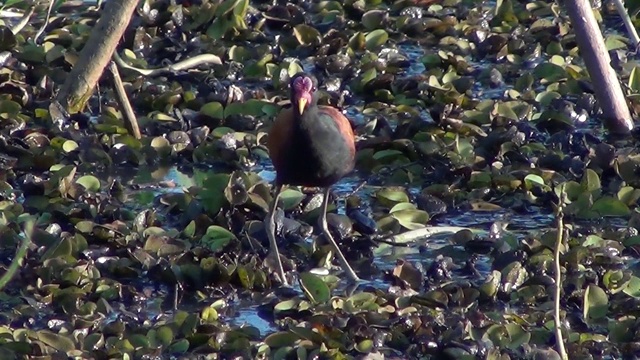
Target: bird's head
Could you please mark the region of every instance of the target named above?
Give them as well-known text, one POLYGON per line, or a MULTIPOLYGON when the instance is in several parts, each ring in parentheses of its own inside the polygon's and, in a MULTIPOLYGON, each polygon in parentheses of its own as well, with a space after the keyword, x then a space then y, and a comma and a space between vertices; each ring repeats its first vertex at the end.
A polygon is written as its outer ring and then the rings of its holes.
POLYGON ((308 106, 313 103, 314 94, 316 90, 316 80, 312 77, 303 73, 299 73, 292 77, 290 83, 291 93, 291 100, 295 110, 300 115, 302 115, 308 106))

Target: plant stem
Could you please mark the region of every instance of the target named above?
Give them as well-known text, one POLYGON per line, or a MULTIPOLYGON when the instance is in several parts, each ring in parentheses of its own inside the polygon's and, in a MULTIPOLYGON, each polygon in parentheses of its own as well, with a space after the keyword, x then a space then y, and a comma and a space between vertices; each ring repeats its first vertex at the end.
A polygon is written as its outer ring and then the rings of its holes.
POLYGON ((560 356, 563 360, 568 360, 561 329, 560 304, 562 284, 560 257, 560 249, 562 245, 564 227, 562 205, 561 203, 558 207, 556 219, 557 219, 557 236, 554 251, 554 268, 555 278, 554 301, 554 327, 558 352, 560 356))
POLYGON ((11 281, 18 269, 21 265, 23 260, 26 255, 29 246, 31 242, 32 231, 33 227, 33 221, 31 221, 26 224, 25 229, 25 235, 18 250, 17 249, 16 255, 9 267, 5 273, 0 279, 0 291, 2 291, 7 284, 11 281))

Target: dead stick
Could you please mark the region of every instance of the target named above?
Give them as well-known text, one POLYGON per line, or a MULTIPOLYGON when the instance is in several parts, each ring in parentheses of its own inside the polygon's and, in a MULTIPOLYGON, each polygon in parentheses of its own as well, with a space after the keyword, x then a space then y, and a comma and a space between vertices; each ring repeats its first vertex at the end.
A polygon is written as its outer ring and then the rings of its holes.
POLYGON ((115 90, 117 99, 123 113, 125 124, 130 134, 137 139, 141 139, 141 135, 137 119, 129 101, 128 97, 123 85, 116 63, 112 60, 109 64, 109 69, 112 75, 113 81, 113 89, 115 90))

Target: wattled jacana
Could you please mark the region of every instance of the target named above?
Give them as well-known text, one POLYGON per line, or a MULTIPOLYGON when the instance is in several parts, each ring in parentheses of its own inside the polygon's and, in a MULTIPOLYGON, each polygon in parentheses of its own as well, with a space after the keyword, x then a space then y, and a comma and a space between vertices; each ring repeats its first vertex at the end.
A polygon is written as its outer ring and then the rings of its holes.
POLYGON ((348 119, 337 108, 317 105, 316 89, 317 85, 316 79, 304 73, 299 73, 291 78, 290 85, 292 107, 282 110, 277 117, 268 135, 267 146, 276 172, 275 193, 267 219, 266 229, 270 243, 270 248, 277 260, 277 270, 282 282, 287 284, 275 237, 275 214, 281 190, 285 184, 300 186, 325 188, 320 223, 323 232, 333 247, 343 269, 354 283, 359 280, 329 232, 326 217, 329 198, 330 187, 353 169, 355 153, 354 136, 348 119))

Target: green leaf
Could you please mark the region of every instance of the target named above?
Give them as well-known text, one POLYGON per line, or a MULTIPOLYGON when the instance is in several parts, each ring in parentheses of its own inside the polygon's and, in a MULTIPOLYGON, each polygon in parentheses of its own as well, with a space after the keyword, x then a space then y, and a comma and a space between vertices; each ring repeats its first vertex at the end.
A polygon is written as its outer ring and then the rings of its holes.
POLYGON ((40 341, 49 346, 64 353, 66 353, 75 349, 74 341, 69 337, 52 332, 48 330, 41 330, 37 332, 37 336, 40 341))
POLYGON ((546 184, 544 182, 543 178, 538 175, 533 174, 529 174, 524 178, 524 182, 526 186, 529 190, 537 186, 543 188, 547 188, 546 184))
POLYGON ((631 72, 628 82, 628 86, 632 91, 636 93, 640 93, 640 66, 636 65, 631 72))
POLYGON ((610 216, 614 217, 621 216, 625 216, 629 215, 630 211, 629 207, 621 201, 613 197, 605 196, 595 201, 592 207, 591 206, 591 211, 595 212, 600 216, 606 217, 610 216))
POLYGON ((248 8, 249 2, 248 0, 238 0, 237 2, 236 0, 236 5, 234 6, 233 11, 234 15, 239 17, 244 18, 246 14, 248 8))
POLYGON ((305 24, 299 24, 294 27, 294 35, 298 41, 300 45, 309 46, 319 45, 321 43, 322 39, 320 32, 315 28, 305 24))
POLYGON ((224 115, 224 109, 222 104, 218 102, 210 102, 208 103, 203 105, 200 110, 200 113, 215 119, 223 119, 224 115))
POLYGON ((244 266, 238 266, 236 272, 237 275, 240 281, 240 282, 245 289, 249 289, 253 288, 254 283, 255 279, 255 273, 246 267, 244 266))
POLYGON ((216 225, 212 225, 208 227, 206 232, 201 239, 201 243, 212 251, 215 252, 222 250, 231 240, 235 240, 236 236, 230 231, 220 226, 216 225))
POLYGON ((363 14, 361 21, 364 27, 368 30, 375 30, 373 29, 384 27, 383 22, 388 16, 387 12, 384 10, 379 10, 370 10, 363 14))
POLYGON ((389 37, 388 33, 383 29, 378 29, 372 31, 365 35, 365 46, 367 50, 372 51, 376 50, 379 47, 383 45, 388 41, 389 37))
POLYGON ((168 349, 168 353, 169 352, 173 354, 182 354, 186 353, 189 349, 190 344, 188 340, 186 339, 180 339, 172 344, 168 349))
POLYGON ((157 329, 157 337, 160 342, 165 346, 169 346, 172 342, 174 338, 174 334, 172 329, 168 326, 164 325, 157 329))
POLYGON ((625 186, 620 189, 617 194, 617 198, 624 203, 629 206, 631 206, 637 202, 640 198, 640 189, 636 189, 630 186, 625 186))
POLYGON ((227 202, 224 193, 226 188, 229 183, 230 175, 228 174, 215 174, 208 177, 203 183, 203 190, 200 195, 203 206, 209 213, 216 215, 227 202))
POLYGON ((317 304, 321 303, 325 303, 330 300, 331 296, 331 292, 327 284, 318 276, 312 273, 308 272, 300 273, 299 279, 301 287, 308 299, 313 303, 317 304))
POLYGON ((593 193, 601 189, 601 184, 599 175, 592 169, 587 168, 584 174, 582 179, 581 184, 584 190, 588 191, 593 193))
POLYGON ((542 62, 533 70, 533 74, 535 78, 544 80, 549 83, 557 82, 563 80, 567 78, 567 74, 564 68, 552 63, 546 62, 542 62))
POLYGON ((390 208, 394 206, 394 205, 398 203, 409 202, 409 198, 406 192, 402 188, 402 190, 395 188, 384 188, 376 191, 376 198, 381 204, 390 208))
POLYGON ((587 290, 585 291, 583 305, 583 314, 585 321, 600 319, 606 316, 608 309, 608 297, 606 293, 603 289, 596 285, 593 284, 588 286, 587 290))
POLYGON ((101 187, 99 179, 92 175, 86 175, 81 177, 76 180, 76 183, 81 185, 88 191, 94 192, 98 192, 99 191, 101 187))
POLYGON ((74 151, 79 147, 77 143, 75 141, 71 140, 68 140, 63 143, 62 148, 64 152, 69 153, 74 151))
POLYGON ((238 6, 241 1, 242 0, 226 0, 221 3, 218 6, 215 13, 216 17, 222 17, 232 12, 236 6, 238 6))
POLYGON ((274 349, 278 349, 283 347, 290 346, 300 339, 299 336, 289 331, 282 331, 280 332, 272 333, 264 339, 265 344, 269 346, 270 348, 274 349))
POLYGON ((250 99, 243 102, 235 102, 230 104, 225 107, 224 112, 224 117, 227 118, 233 115, 241 115, 254 116, 256 117, 268 115, 271 116, 276 114, 279 108, 278 106, 270 102, 262 100, 254 99, 250 99))
POLYGON ((217 310, 212 306, 207 306, 202 310, 201 314, 201 318, 203 322, 211 324, 217 322, 219 316, 217 310))
POLYGON ((221 17, 217 17, 211 24, 208 28, 206 34, 214 40, 218 40, 222 38, 226 33, 229 28, 229 22, 225 19, 221 17))
POLYGON ((640 298, 640 278, 639 278, 635 276, 631 276, 631 278, 623 292, 628 295, 635 298, 640 298))
POLYGON ((396 211, 391 214, 402 226, 410 230, 414 230, 425 227, 429 219, 429 215, 426 211, 414 209, 406 209, 402 210, 396 211))
POLYGON ((283 210, 288 211, 293 209, 299 205, 305 197, 303 193, 297 190, 289 188, 281 192, 280 197, 280 201, 282 201, 283 206, 283 210))

